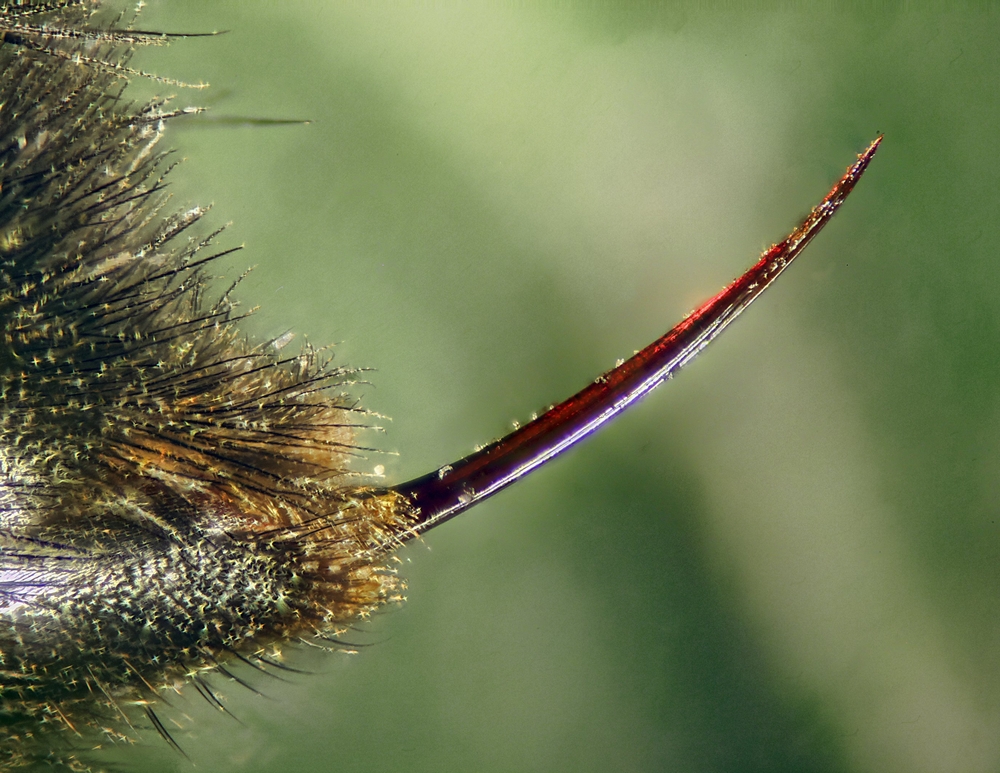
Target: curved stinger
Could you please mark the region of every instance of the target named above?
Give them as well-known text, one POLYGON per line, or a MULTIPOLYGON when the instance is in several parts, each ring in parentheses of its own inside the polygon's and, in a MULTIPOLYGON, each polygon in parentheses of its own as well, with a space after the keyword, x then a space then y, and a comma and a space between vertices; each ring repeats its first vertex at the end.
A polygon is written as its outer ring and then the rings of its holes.
POLYGON ((686 317, 671 330, 615 368, 598 377, 584 389, 517 430, 458 461, 390 489, 405 498, 413 510, 412 528, 401 538, 409 539, 446 521, 537 469, 598 429, 671 376, 709 344, 776 279, 838 210, 863 174, 883 139, 880 134, 848 169, 823 200, 787 238, 767 249, 749 270, 686 317))

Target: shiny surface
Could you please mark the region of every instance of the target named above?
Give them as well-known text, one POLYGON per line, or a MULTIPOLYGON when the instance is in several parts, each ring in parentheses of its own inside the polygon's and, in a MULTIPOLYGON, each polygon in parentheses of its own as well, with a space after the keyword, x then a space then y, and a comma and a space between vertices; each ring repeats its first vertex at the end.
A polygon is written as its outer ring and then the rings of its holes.
POLYGON ((670 331, 594 381, 578 393, 546 411, 540 417, 469 456, 397 487, 393 489, 413 503, 416 519, 413 535, 424 533, 481 502, 549 462, 602 427, 677 372, 721 333, 785 270, 837 211, 860 179, 882 140, 881 135, 868 146, 821 202, 791 234, 765 251, 754 265, 723 290, 690 313, 670 331))

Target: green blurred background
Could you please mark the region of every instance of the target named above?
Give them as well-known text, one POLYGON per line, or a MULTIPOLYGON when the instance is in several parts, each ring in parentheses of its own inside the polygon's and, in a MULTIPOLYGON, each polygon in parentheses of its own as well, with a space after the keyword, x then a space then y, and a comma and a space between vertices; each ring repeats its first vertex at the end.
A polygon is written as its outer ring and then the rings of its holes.
MULTIPOLYGON (((390 418, 365 469, 384 464, 387 481, 400 481, 453 460, 575 389, 658 335, 786 234, 879 131, 887 136, 866 177, 843 210, 771 292, 683 374, 591 442, 401 553, 410 599, 349 635, 371 644, 356 655, 293 654, 292 663, 312 673, 280 681, 250 676, 267 700, 216 677, 241 725, 212 711, 196 694, 173 700, 180 744, 203 771, 974 771, 1000 768, 1000 265, 997 259, 1000 158, 1000 11, 985 3, 924 12, 918 4, 878 3, 837 11, 814 4, 699 4, 292 0, 152 0, 140 26, 173 31, 229 30, 228 34, 141 52, 139 66, 171 78, 212 83, 205 92, 137 82, 133 94, 176 93, 178 103, 209 105, 208 117, 175 122, 166 141, 189 160, 171 177, 176 206, 214 202, 214 223, 234 222, 220 244, 248 246, 220 269, 230 279, 255 264, 238 295, 262 309, 248 327, 261 338, 292 331, 316 345, 336 342, 339 362, 376 368, 357 389, 366 406, 390 418), (311 118, 305 126, 245 126, 213 118, 311 118)), ((144 770, 188 769, 186 763, 149 732, 138 746, 106 758, 144 770)))

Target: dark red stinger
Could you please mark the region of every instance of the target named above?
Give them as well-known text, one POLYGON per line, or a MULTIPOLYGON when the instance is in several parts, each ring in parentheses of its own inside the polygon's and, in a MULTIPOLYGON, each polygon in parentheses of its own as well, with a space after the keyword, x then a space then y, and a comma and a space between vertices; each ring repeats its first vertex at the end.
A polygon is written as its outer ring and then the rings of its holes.
POLYGON ((573 446, 652 390, 698 354, 778 277, 836 212, 861 177, 882 140, 881 135, 872 142, 818 206, 786 239, 765 251, 757 263, 725 289, 690 314, 672 330, 571 397, 528 424, 453 464, 392 488, 407 498, 414 510, 416 522, 408 537, 415 536, 449 519, 494 494, 573 446))

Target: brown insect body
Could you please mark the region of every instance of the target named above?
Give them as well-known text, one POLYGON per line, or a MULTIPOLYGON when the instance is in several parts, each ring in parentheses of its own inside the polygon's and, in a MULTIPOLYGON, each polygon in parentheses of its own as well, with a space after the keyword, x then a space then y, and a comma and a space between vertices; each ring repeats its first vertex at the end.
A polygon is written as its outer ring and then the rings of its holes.
POLYGON ((405 521, 394 494, 373 498, 347 464, 365 415, 343 391, 354 375, 310 348, 288 358, 270 344, 252 345, 235 327, 240 316, 228 296, 207 299, 205 267, 213 260, 210 237, 189 236, 205 210, 164 215, 163 179, 171 167, 157 144, 172 113, 161 100, 135 110, 119 99, 132 46, 158 39, 136 34, 109 35, 82 2, 0 5, 5 34, 0 53, 0 176, 0 312, 5 326, 0 351, 0 616, 0 721, 7 736, 0 759, 16 765, 61 744, 42 728, 107 730, 110 719, 133 723, 140 705, 153 703, 161 687, 239 656, 250 640, 259 656, 266 643, 331 631, 399 594, 399 581, 383 564, 405 521))

